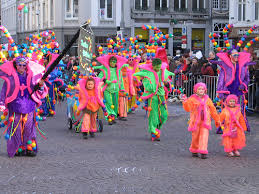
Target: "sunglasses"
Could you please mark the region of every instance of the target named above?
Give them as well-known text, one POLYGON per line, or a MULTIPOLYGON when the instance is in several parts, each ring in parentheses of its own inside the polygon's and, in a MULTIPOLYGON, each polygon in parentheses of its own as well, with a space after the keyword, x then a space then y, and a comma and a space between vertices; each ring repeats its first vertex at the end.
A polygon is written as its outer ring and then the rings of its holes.
POLYGON ((234 54, 231 56, 235 57, 239 57, 239 54, 234 54))

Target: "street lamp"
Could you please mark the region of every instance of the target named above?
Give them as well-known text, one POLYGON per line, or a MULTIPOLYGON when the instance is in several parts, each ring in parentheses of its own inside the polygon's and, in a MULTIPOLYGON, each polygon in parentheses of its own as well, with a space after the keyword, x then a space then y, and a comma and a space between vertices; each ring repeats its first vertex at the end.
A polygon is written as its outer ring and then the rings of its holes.
POLYGON ((37 32, 39 35, 40 27, 40 1, 38 1, 38 8, 36 12, 36 13, 38 20, 38 25, 37 32))

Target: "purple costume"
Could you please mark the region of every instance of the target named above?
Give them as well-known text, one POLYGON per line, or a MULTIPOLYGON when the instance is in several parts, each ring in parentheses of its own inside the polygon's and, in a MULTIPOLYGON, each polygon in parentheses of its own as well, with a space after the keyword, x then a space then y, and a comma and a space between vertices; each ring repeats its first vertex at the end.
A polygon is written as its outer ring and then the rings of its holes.
POLYGON ((250 131, 250 127, 245 115, 245 105, 244 103, 245 99, 245 95, 248 91, 249 75, 248 66, 255 64, 252 62, 250 62, 250 53, 244 52, 239 52, 239 55, 238 62, 234 65, 228 55, 228 53, 223 53, 223 52, 217 54, 221 61, 214 61, 212 62, 218 64, 221 68, 221 70, 219 76, 217 87, 217 93, 219 94, 219 98, 225 100, 228 95, 231 94, 235 94, 240 99, 239 104, 240 102, 241 111, 245 118, 247 126, 248 131, 250 131))
POLYGON ((31 61, 29 63, 27 66, 27 71, 23 75, 19 74, 13 66, 13 62, 11 61, 0 66, 0 78, 4 79, 4 84, 1 92, 0 99, 0 105, 4 105, 8 108, 9 112, 9 118, 14 117, 13 122, 9 121, 7 133, 9 137, 7 141, 7 150, 9 157, 13 157, 20 148, 25 151, 28 149, 28 142, 32 141, 35 145, 33 151, 36 153, 38 149, 37 147, 36 136, 35 123, 36 123, 34 115, 36 106, 41 104, 41 99, 44 98, 47 92, 47 89, 45 85, 39 90, 33 93, 33 88, 38 82, 42 76, 42 72, 44 71, 44 67, 38 64, 31 61))

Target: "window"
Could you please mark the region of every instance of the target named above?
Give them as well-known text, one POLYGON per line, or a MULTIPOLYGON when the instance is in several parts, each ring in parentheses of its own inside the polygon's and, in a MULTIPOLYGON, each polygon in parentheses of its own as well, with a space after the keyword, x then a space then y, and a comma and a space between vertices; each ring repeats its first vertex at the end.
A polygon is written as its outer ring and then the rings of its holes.
POLYGON ((219 0, 213 0, 213 9, 219 9, 219 0))
POLYGON ((135 0, 135 9, 138 10, 147 10, 148 8, 148 0, 135 0))
POLYGON ((216 33, 220 35, 217 39, 216 37, 215 39, 220 47, 223 47, 221 48, 225 47, 224 43, 223 32, 224 27, 229 23, 214 23, 213 26, 213 33, 216 33))
POLYGON ((78 18, 78 0, 66 0, 66 6, 65 4, 66 14, 66 18, 78 18))
POLYGON ((162 10, 160 9, 164 10, 167 10, 169 2, 167 1, 169 0, 155 0, 155 10, 162 10))
POLYGON ((259 20, 259 2, 256 2, 255 5, 255 20, 259 20))
POLYGON ((192 10, 195 11, 200 11, 205 9, 205 0, 193 0, 192 3, 192 10))
POLYGON ((174 10, 177 11, 187 11, 187 0, 175 0, 174 3, 174 10))
POLYGON ((113 18, 112 7, 112 0, 100 0, 100 17, 103 19, 111 19, 113 18))
POLYGON ((246 17, 245 19, 245 13, 246 15, 245 11, 246 7, 246 0, 239 0, 238 7, 238 21, 245 21, 246 17))
POLYGON ((224 10, 228 9, 228 1, 226 0, 221 0, 221 8, 224 10))

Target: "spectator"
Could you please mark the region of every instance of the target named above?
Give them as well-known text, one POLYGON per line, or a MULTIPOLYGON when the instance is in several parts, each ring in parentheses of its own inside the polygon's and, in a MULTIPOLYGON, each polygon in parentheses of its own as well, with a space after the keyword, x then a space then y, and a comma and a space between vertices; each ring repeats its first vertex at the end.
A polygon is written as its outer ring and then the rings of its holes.
MULTIPOLYGON (((209 60, 216 61, 219 59, 216 55, 214 51, 210 51, 209 53, 209 57, 208 60, 211 61, 209 60)), ((211 62, 210 64, 214 72, 214 75, 217 76, 218 74, 218 65, 214 63, 212 64, 211 62)))
POLYGON ((187 69, 183 68, 183 73, 186 73, 190 71, 192 61, 193 60, 189 57, 185 59, 187 68, 185 68, 187 69))
POLYGON ((201 61, 202 65, 201 71, 202 75, 214 76, 214 73, 213 68, 212 68, 210 63, 208 63, 208 60, 204 59, 206 60, 203 60, 201 61))
POLYGON ((190 56, 190 50, 188 49, 187 48, 184 52, 183 56, 182 56, 184 64, 183 71, 184 72, 186 72, 188 68, 188 64, 187 60, 190 56))
POLYGON ((169 68, 170 71, 173 72, 174 72, 173 65, 173 58, 169 55, 167 55, 168 62, 169 68))
POLYGON ((194 76, 202 75, 201 74, 201 67, 202 67, 198 62, 198 58, 196 57, 195 56, 192 60, 192 64, 189 72, 188 73, 194 76))

